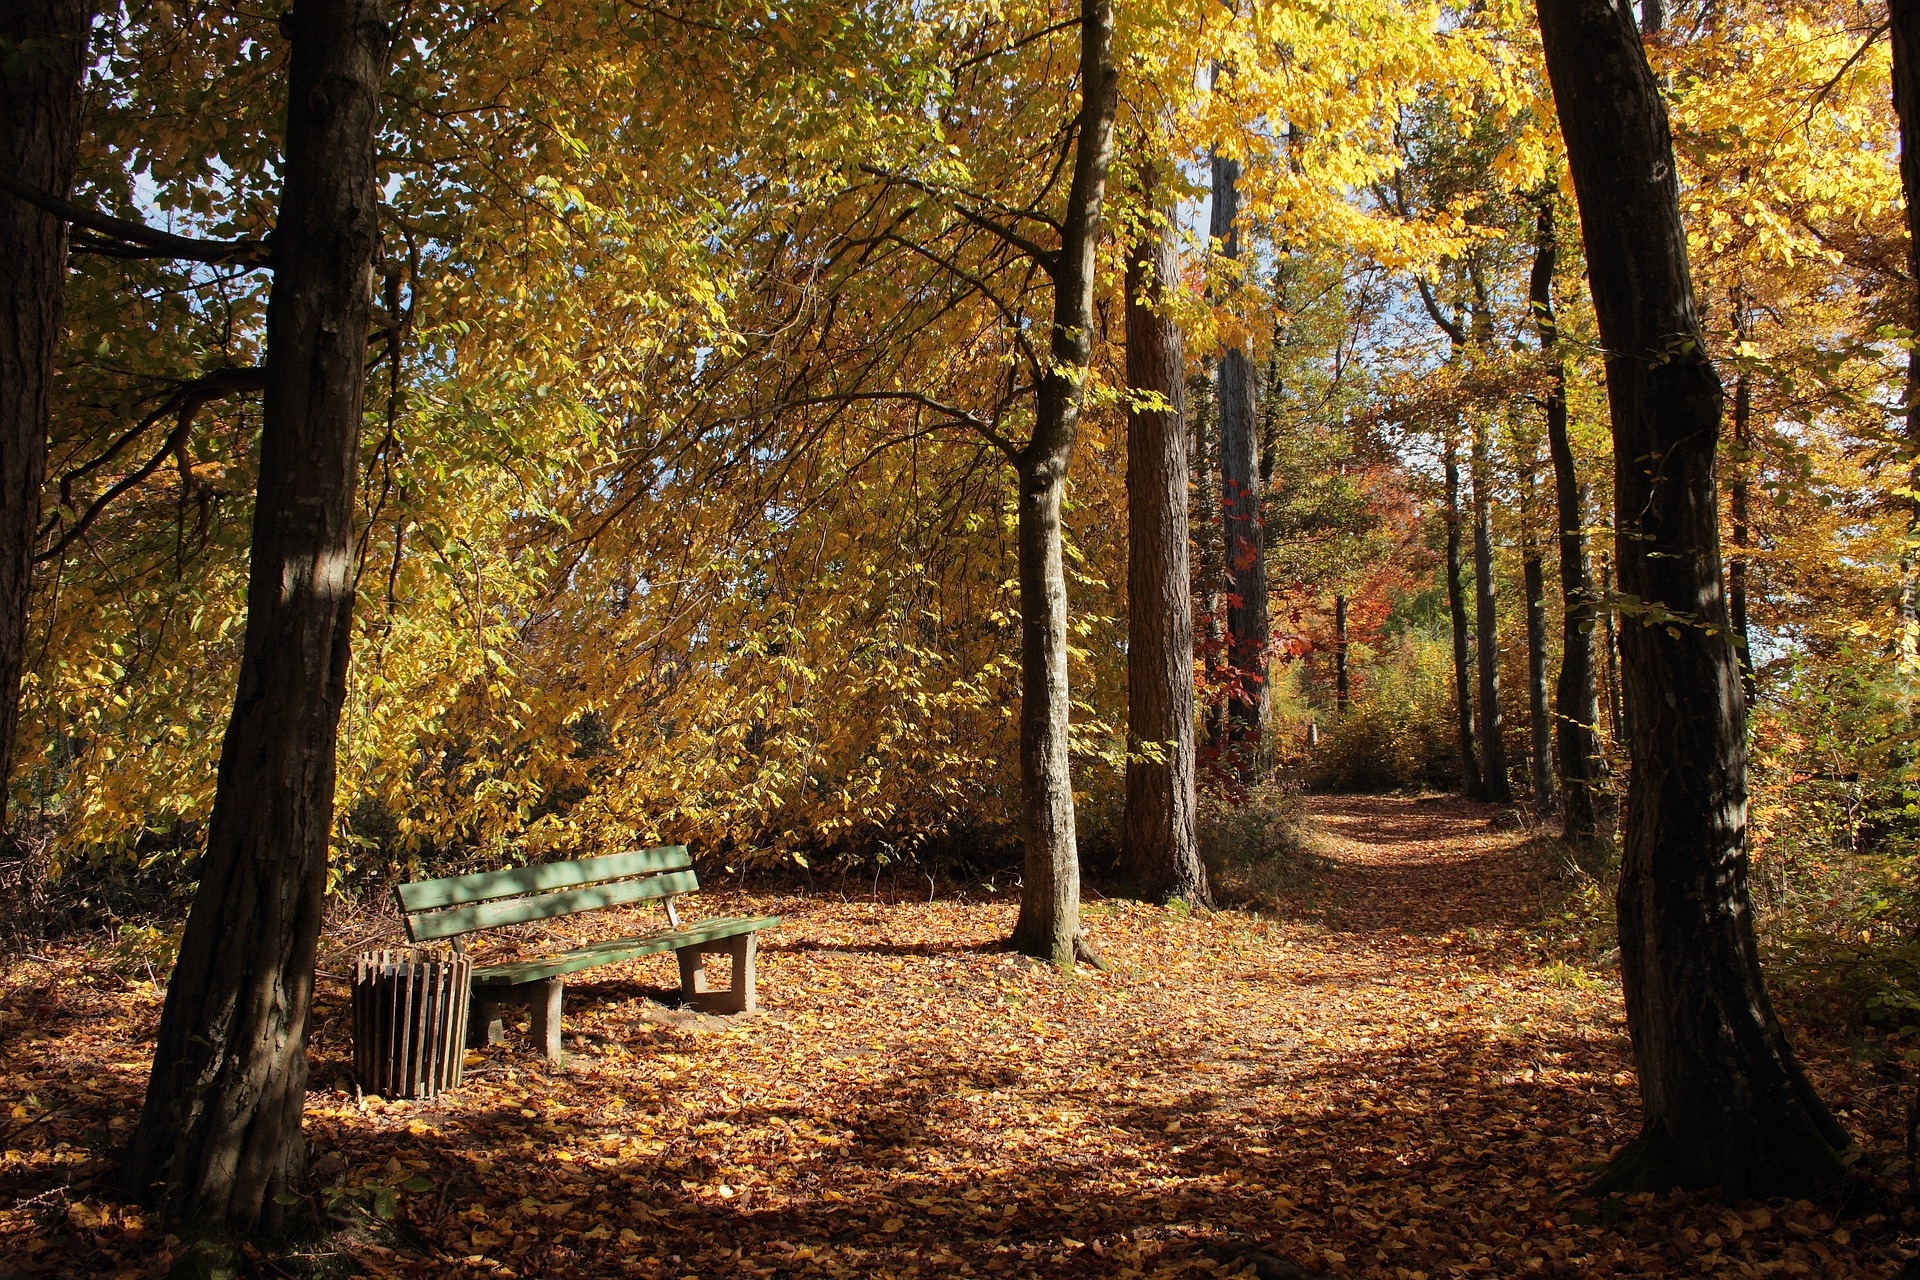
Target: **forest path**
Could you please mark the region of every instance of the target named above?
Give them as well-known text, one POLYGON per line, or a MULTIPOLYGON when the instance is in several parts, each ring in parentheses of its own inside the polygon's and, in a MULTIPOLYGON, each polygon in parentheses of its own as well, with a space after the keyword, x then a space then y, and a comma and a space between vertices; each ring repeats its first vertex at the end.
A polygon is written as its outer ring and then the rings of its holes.
POLYGON ((1555 894, 1538 857, 1528 857, 1528 833, 1513 820, 1513 810, 1451 797, 1357 796, 1308 796, 1306 803, 1319 851, 1333 862, 1327 878, 1331 922, 1342 930, 1435 933, 1482 927, 1523 928, 1538 921, 1544 902, 1555 894))
MULTIPOLYGON (((1504 824, 1499 810, 1447 800, 1322 796, 1306 806, 1317 871, 1253 910, 1211 913, 1091 898, 1083 919, 1112 969, 1065 974, 1003 950, 1016 911, 1005 886, 925 901, 849 875, 841 893, 701 893, 699 912, 784 916, 760 944, 761 1014, 715 1019, 673 1010, 671 954, 581 973, 566 988, 566 1064, 556 1070, 532 1055, 521 1031, 474 1055, 463 1087, 428 1103, 360 1098, 351 1078, 350 1024, 337 953, 368 944, 349 920, 330 939, 316 1006, 306 1123, 320 1195, 350 1222, 328 1244, 374 1276, 715 1280, 736 1277, 1156 1278, 1243 1275, 1250 1248, 1296 1262, 1311 1276, 1387 1280, 1501 1277, 1892 1276, 1902 1255, 1898 1223, 1838 1225, 1813 1206, 1730 1207, 1686 1196, 1601 1208, 1579 1197, 1589 1167, 1634 1133, 1639 1110, 1615 974, 1570 937, 1551 847, 1504 824)), ((153 1225, 104 1191, 114 1137, 138 1111, 161 991, 145 972, 78 940, 0 968, 0 1276, 20 1257, 25 1275, 148 1274, 161 1247, 153 1225)), ((1825 1096, 1884 1161, 1897 1160, 1900 1092, 1850 1061, 1844 1042, 1799 1041, 1825 1096)), ((544 948, 658 926, 638 909, 552 921, 490 946, 544 948)), ((1292 875, 1310 860, 1267 858, 1292 875)))

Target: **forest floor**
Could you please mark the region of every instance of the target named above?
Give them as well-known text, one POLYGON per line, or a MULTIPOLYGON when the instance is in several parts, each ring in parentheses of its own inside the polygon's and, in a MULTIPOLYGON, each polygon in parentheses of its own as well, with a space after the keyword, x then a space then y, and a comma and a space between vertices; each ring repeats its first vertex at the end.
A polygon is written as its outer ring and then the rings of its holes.
MULTIPOLYGON (((464 1086, 428 1104, 359 1098, 351 1084, 342 958, 391 923, 344 922, 329 933, 316 1025, 307 1123, 319 1200, 340 1226, 258 1267, 257 1274, 546 1277, 1282 1275, 1284 1259, 1317 1276, 1893 1276, 1913 1252, 1912 1217, 1787 1202, 1727 1204, 1702 1195, 1583 1199, 1588 1172, 1634 1132, 1638 1101, 1615 974, 1569 931, 1567 877, 1551 850, 1487 806, 1414 798, 1317 798, 1310 805, 1320 856, 1310 885, 1260 909, 1210 915, 1095 899, 1085 919, 1112 969, 1066 975, 1000 951, 1014 908, 993 894, 918 901, 836 895, 702 894, 707 912, 782 914, 760 951, 761 1012, 727 1019, 674 1010, 671 955, 592 971, 567 989, 567 1063, 554 1070, 529 1054, 523 1036, 472 1057, 464 1086)), ((79 941, 8 961, 0 972, 0 1274, 151 1275, 165 1268, 169 1242, 95 1186, 139 1104, 161 993, 136 958, 79 941)), ((1818 1086, 1881 1168, 1898 1168, 1904 1086, 1884 1079, 1837 1031, 1793 1030, 1818 1086)), ((521 939, 525 947, 654 926, 637 912, 631 923, 602 915, 521 939)))

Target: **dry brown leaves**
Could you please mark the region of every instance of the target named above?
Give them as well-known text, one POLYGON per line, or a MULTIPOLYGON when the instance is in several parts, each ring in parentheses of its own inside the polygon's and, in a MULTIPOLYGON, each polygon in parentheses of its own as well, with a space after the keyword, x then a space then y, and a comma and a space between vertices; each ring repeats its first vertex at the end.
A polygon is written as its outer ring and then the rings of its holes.
MULTIPOLYGON (((1087 924, 1114 970, 1065 976, 997 950, 1012 921, 1008 904, 707 895, 707 911, 784 914, 761 950, 761 1014, 729 1020, 663 1009, 674 979, 670 955, 584 974, 567 992, 568 1064, 551 1071, 517 1042, 479 1055, 463 1088, 428 1105, 356 1098, 342 987, 322 985, 308 1117, 320 1202, 350 1225, 258 1272, 408 1276, 1160 1276, 1250 1273, 1256 1249, 1330 1276, 1892 1276, 1912 1251, 1900 1221, 1797 1203, 1728 1204, 1693 1196, 1582 1200, 1583 1170, 1633 1133, 1637 1102, 1617 989, 1610 975, 1546 959, 1532 934, 1542 890, 1517 833, 1489 830, 1489 809, 1373 799, 1316 802, 1331 857, 1322 923, 1096 903, 1087 924)), ((0 1273, 149 1274, 164 1268, 168 1249, 144 1216, 111 1203, 92 1183, 136 1112, 160 995, 152 983, 114 976, 77 947, 13 964, 0 1009, 0 1273)), ((1819 1085, 1878 1161, 1893 1162, 1899 1089, 1851 1062, 1844 1046, 1801 1039, 1819 1085)), ((603 937, 649 919, 578 918, 550 938, 603 937)))

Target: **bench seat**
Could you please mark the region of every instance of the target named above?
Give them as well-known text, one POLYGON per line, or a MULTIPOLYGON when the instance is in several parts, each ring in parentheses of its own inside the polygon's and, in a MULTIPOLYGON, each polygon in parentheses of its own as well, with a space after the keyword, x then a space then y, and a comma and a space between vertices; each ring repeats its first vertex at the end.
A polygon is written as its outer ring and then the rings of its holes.
POLYGON ((659 899, 666 910, 668 927, 657 932, 616 938, 542 956, 474 967, 471 1041, 496 1044, 505 1037, 501 1007, 510 1001, 529 1005, 534 1040, 550 1061, 560 1062, 563 978, 582 970, 667 951, 676 952, 685 1002, 706 1013, 741 1013, 755 1010, 755 964, 757 932, 781 924, 780 917, 718 917, 683 925, 674 904, 677 897, 699 890, 686 847, 672 846, 556 863, 531 865, 398 885, 395 894, 410 939, 416 942, 452 938, 500 927, 528 924, 659 899), (729 988, 717 991, 709 984, 705 958, 723 954, 732 960, 729 988))
POLYGON ((590 968, 750 933, 780 925, 781 917, 720 917, 694 923, 682 929, 602 941, 540 958, 474 967, 472 981, 477 986, 515 986, 573 973, 590 968))

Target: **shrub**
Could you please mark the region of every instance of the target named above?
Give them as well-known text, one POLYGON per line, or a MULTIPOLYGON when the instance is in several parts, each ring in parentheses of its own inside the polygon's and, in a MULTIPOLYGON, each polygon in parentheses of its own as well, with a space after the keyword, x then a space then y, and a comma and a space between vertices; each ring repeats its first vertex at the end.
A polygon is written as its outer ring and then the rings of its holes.
POLYGON ((1307 766, 1307 780, 1312 789, 1337 792, 1374 792, 1451 788, 1457 780, 1450 673, 1450 652, 1435 634, 1412 630, 1391 640, 1378 661, 1366 670, 1364 685, 1345 713, 1332 718, 1307 766))
POLYGON ((1243 795, 1230 798, 1204 790, 1199 797, 1197 835, 1216 903, 1223 907, 1292 908, 1311 898, 1318 875, 1328 862, 1312 845, 1302 796, 1296 783, 1266 782, 1254 786, 1243 795))

